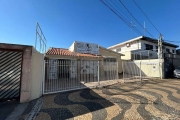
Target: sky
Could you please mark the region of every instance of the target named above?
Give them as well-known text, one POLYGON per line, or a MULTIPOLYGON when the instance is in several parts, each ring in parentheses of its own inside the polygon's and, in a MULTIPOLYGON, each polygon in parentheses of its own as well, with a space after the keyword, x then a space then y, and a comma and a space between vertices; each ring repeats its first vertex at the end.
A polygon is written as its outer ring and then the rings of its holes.
MULTIPOLYGON (((99 44, 99 45, 104 47, 108 47, 133 38, 140 36, 127 25, 115 14, 99 0, 0 0, 0 42, 3 43, 22 44, 35 46, 36 30, 36 23, 38 22, 46 38, 47 42, 47 47, 69 48, 73 41, 80 41, 99 44)), ((165 40, 173 41, 175 42, 171 42, 180 46, 180 11, 179 13, 180 0, 135 0, 136 2, 146 14, 158 30, 162 33, 165 40)), ((122 2, 136 19, 140 23, 143 25, 145 21, 146 30, 148 30, 144 33, 142 28, 142 33, 149 37, 152 37, 146 32, 148 31, 154 38, 159 39, 159 33, 151 24, 148 20, 138 8, 134 3, 133 0, 121 0, 122 2)), ((135 21, 118 0, 102 0, 114 5, 113 7, 122 12, 122 15, 126 16, 135 28, 140 28, 140 25, 135 22, 135 21)))

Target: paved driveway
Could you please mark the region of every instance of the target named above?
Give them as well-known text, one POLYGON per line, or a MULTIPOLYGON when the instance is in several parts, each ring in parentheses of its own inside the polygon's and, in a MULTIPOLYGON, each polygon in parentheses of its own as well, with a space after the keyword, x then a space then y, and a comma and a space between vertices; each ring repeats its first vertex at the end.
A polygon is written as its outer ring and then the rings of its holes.
MULTIPOLYGON (((86 89, 77 91, 73 91, 64 93, 60 93, 51 95, 47 95, 43 97, 43 104, 37 116, 36 115, 36 120, 60 120, 67 119, 98 120, 111 119, 118 120, 123 119, 140 120, 147 119, 145 120, 174 119, 180 119, 180 80, 171 79, 173 80, 155 80, 145 81, 142 83, 132 83, 120 84, 120 83, 109 86, 103 88, 95 89, 86 89)), ((21 117, 21 119, 25 119, 28 115, 28 112, 25 112, 21 117)))

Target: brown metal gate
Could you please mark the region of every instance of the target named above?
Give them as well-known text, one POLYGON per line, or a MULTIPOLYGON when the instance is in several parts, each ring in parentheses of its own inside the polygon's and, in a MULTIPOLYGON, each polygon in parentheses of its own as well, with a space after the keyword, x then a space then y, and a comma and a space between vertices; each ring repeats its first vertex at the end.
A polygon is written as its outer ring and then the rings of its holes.
POLYGON ((19 98, 20 94, 20 83, 21 75, 22 57, 22 52, 18 51, 10 51, 0 50, 0 100, 11 99, 15 98, 19 98))

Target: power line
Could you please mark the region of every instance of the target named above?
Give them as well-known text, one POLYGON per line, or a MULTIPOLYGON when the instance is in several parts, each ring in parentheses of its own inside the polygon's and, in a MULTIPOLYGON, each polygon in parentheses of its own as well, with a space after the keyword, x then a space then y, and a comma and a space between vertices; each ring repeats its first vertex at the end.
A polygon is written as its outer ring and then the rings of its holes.
POLYGON ((171 42, 180 43, 180 41, 174 41, 166 40, 162 40, 166 42, 171 42))
MULTIPOLYGON (((125 17, 127 17, 127 19, 128 21, 131 21, 130 25, 131 24, 131 27, 132 27, 132 21, 130 17, 124 13, 112 0, 110 0, 114 4, 114 6, 116 6, 124 14, 125 17)), ((138 27, 142 33, 141 28, 139 28, 139 26, 137 26, 136 28, 138 27)), ((117 4, 118 4, 118 3, 117 4)), ((131 28, 132 29, 132 28, 131 28)))
MULTIPOLYGON (((144 28, 139 22, 132 14, 128 9, 122 2, 121 0, 119 0, 119 1, 128 12, 136 21, 140 26, 144 29, 144 28)), ((149 34, 150 35, 152 35, 150 36, 154 38, 153 35, 146 30, 149 34)))
POLYGON ((161 34, 161 33, 152 22, 145 13, 135 1, 135 0, 132 1, 136 4, 136 5, 146 17, 149 21, 160 34, 161 34))
MULTIPOLYGON (((108 7, 113 13, 116 14, 125 24, 128 25, 129 27, 132 27, 130 26, 130 22, 122 17, 122 15, 119 15, 121 13, 117 12, 116 8, 115 10, 112 9, 113 7, 110 4, 109 5, 107 4, 108 2, 106 3, 103 0, 100 0, 105 6, 108 7), (110 6, 111 6, 111 7, 110 6), (119 14, 118 13, 119 13, 119 14)), ((135 28, 133 29, 136 33, 138 33, 140 36, 142 33, 139 30, 135 28)))

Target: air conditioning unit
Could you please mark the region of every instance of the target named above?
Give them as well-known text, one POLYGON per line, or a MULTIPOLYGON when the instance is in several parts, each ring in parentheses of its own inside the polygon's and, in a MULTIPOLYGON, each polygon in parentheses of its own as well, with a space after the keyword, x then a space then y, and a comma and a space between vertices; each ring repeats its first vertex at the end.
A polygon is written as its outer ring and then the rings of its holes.
POLYGON ((130 43, 127 43, 126 46, 129 47, 130 47, 130 43))

